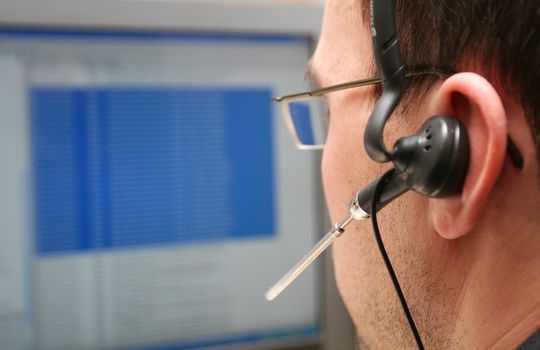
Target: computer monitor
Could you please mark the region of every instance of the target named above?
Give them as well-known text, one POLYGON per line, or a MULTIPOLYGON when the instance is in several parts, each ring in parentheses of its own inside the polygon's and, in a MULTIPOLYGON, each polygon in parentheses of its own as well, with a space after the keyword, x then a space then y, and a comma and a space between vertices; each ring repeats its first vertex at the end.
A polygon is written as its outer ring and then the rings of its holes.
POLYGON ((1 217, 0 342, 10 348, 66 349, 122 349, 269 348, 321 343, 321 270, 313 266, 277 300, 267 303, 263 294, 317 239, 323 230, 318 155, 296 151, 286 131, 279 108, 269 102, 273 95, 305 89, 301 75, 312 50, 312 37, 304 35, 138 29, 92 29, 75 27, 5 26, 0 27, 0 132, 2 159, 0 213, 1 217))

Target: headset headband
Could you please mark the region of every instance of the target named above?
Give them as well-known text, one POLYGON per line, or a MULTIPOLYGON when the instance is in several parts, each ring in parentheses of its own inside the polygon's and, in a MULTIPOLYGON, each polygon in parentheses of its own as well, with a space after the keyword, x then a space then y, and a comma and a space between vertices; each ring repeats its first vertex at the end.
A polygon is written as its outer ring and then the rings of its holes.
POLYGON ((371 0, 371 31, 373 50, 377 68, 377 72, 383 83, 383 94, 377 102, 367 124, 364 135, 364 146, 369 156, 374 160, 378 162, 387 162, 392 160, 392 155, 386 148, 383 141, 383 129, 388 119, 401 99, 405 82, 405 73, 404 64, 401 57, 399 42, 396 34, 395 15, 395 4, 393 0, 371 0))

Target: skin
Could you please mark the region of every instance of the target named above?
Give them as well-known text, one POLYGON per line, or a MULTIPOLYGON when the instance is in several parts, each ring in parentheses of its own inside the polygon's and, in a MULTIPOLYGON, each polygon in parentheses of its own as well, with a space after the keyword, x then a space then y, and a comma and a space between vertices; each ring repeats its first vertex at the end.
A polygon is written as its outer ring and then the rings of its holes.
MULTIPOLYGON (((463 191, 445 199, 431 199, 409 192, 388 206, 380 213, 379 224, 387 250, 426 348, 447 349, 504 349, 515 348, 540 327, 540 180, 540 176, 535 145, 521 107, 480 72, 457 73, 448 79, 435 84, 424 97, 402 113, 395 113, 385 130, 386 145, 392 145, 399 137, 415 133, 423 121, 437 113, 459 118, 466 125, 471 143, 471 160, 463 191), (510 135, 524 156, 525 164, 521 172, 514 168, 506 155, 506 135, 510 135)), ((369 221, 350 224, 345 234, 334 243, 333 253, 337 285, 356 328, 361 349, 416 348, 415 343, 377 248, 369 221)), ((374 104, 371 88, 357 88, 327 95, 330 111, 330 128, 323 156, 322 171, 325 194, 332 221, 337 222, 346 215, 349 201, 355 193, 390 166, 371 161, 363 149, 363 131, 374 104)), ((310 64, 310 71, 321 87, 373 76, 374 66, 369 29, 362 19, 360 8, 351 0, 327 0, 319 44, 310 64)))

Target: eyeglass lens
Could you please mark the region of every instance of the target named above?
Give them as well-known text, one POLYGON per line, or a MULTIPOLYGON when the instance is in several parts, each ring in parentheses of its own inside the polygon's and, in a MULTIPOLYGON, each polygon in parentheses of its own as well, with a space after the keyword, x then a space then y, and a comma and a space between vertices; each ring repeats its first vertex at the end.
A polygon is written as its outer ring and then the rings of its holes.
POLYGON ((312 146, 321 146, 325 144, 328 127, 327 107, 323 98, 313 98, 311 99, 296 101, 291 101, 288 106, 292 124, 298 141, 301 145, 312 146))

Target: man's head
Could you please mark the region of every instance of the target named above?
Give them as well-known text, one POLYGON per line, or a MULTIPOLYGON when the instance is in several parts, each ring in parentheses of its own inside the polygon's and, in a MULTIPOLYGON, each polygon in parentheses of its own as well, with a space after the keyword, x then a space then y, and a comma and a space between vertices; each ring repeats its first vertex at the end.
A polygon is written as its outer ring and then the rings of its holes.
MULTIPOLYGON (((540 77, 540 8, 535 1, 491 1, 443 0, 429 2, 397 1, 398 34, 406 67, 444 69, 459 72, 444 80, 431 76, 409 81, 405 98, 385 129, 386 144, 391 145, 400 137, 413 134, 426 119, 437 113, 460 119, 466 125, 471 145, 469 168, 463 189, 460 193, 444 199, 429 199, 410 192, 385 208, 380 217, 382 235, 424 341, 428 347, 487 347, 495 341, 515 347, 540 323, 540 282, 535 278, 540 268, 540 235, 539 224, 540 196, 538 156, 540 97, 535 85, 540 77), (507 134, 514 140, 526 160, 521 171, 514 168, 506 155, 507 134), (501 313, 505 322, 495 319, 501 313), (520 288, 512 293, 508 286, 520 288)), ((338 286, 355 324, 362 344, 391 348, 415 345, 377 249, 368 224, 355 224, 335 243, 334 257, 338 286)), ((363 149, 363 132, 378 93, 377 89, 363 87, 327 95, 330 111, 330 127, 324 153, 322 169, 325 192, 332 220, 339 220, 346 213, 348 202, 356 192, 389 167, 371 161, 363 149)), ((312 61, 312 72, 320 86, 325 86, 370 77, 376 74, 369 29, 369 5, 366 0, 328 0, 326 4, 324 23, 319 44, 312 61)))

